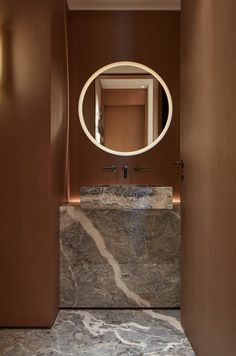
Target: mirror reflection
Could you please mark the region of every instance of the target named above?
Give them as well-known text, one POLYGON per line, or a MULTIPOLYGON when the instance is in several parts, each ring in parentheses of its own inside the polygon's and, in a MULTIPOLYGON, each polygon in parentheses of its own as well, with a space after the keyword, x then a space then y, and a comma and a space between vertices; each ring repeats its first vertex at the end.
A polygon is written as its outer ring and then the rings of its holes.
POLYGON ((85 124, 89 132, 98 144, 115 151, 125 152, 136 151, 146 147, 152 144, 156 140, 163 130, 166 124, 168 116, 168 101, 166 93, 162 85, 155 77, 145 70, 133 65, 120 65, 103 72, 92 81, 86 91, 83 102, 83 115, 85 124))

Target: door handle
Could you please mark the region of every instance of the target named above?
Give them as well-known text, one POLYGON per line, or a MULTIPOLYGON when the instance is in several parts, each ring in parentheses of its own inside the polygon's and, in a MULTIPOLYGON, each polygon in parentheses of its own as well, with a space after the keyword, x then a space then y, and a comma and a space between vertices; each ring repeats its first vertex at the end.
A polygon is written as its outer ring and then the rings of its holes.
POLYGON ((176 161, 175 164, 181 166, 179 167, 184 168, 185 163, 184 160, 181 159, 181 160, 176 161))
POLYGON ((183 180, 185 176, 185 170, 184 172, 185 163, 183 159, 179 159, 181 160, 176 161, 174 164, 179 166, 181 169, 181 180, 183 180))

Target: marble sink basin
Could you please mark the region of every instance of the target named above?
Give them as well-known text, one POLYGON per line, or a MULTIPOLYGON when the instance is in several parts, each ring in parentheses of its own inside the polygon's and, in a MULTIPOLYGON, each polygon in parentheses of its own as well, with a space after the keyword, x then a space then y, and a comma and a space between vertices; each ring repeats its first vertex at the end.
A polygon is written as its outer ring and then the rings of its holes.
POLYGON ((80 193, 81 203, 81 208, 88 209, 151 209, 172 209, 173 205, 172 201, 173 195, 173 187, 165 187, 146 185, 95 185, 93 186, 87 186, 81 187, 80 193))
POLYGON ((81 188, 81 204, 61 206, 60 234, 60 244, 61 248, 60 263, 61 308, 167 308, 178 307, 180 303, 180 280, 179 265, 180 243, 180 207, 174 205, 172 209, 172 187, 166 187, 135 185, 112 185, 108 186, 87 186, 81 188))

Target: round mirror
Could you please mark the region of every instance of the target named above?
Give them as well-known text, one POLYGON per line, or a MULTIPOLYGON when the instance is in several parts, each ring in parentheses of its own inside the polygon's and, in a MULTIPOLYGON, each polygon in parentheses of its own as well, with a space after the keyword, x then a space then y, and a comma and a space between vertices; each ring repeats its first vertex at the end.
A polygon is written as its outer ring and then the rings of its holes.
POLYGON ((117 62, 108 65, 100 69, 96 72, 88 79, 83 88, 79 100, 79 116, 82 127, 85 133, 94 144, 106 152, 117 155, 128 156, 139 154, 144 152, 155 146, 165 135, 171 122, 173 109, 171 96, 168 88, 164 81, 156 72, 144 65, 133 62, 117 62))

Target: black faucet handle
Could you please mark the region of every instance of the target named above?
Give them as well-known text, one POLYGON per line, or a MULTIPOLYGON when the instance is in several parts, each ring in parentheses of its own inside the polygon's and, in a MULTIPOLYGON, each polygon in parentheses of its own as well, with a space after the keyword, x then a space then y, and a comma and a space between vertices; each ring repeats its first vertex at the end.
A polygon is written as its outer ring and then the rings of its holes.
POLYGON ((109 171, 113 172, 117 170, 117 167, 115 165, 111 165, 111 166, 102 167, 102 170, 109 171))
POLYGON ((135 171, 140 172, 146 172, 150 170, 149 167, 142 166, 138 166, 134 168, 135 171))

